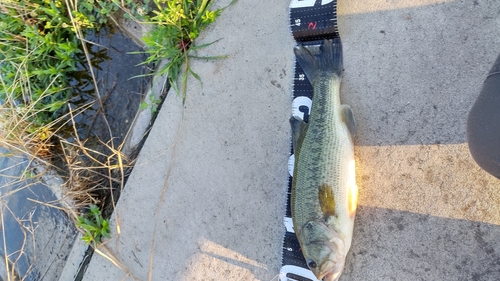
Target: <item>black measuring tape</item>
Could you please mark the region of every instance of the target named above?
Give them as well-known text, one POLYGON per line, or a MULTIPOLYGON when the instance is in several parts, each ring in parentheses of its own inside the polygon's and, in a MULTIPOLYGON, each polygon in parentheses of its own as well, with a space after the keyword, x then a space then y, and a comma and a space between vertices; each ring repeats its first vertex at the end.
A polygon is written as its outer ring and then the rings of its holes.
MULTIPOLYGON (((296 42, 303 45, 318 45, 322 43, 324 39, 340 38, 339 36, 337 22, 337 0, 292 0, 290 4, 290 25, 292 34, 296 42)), ((286 232, 283 243, 282 256, 282 266, 280 272, 280 281, 318 281, 313 273, 308 269, 297 239, 294 233, 290 205, 294 159, 293 148, 290 148, 291 154, 289 159, 288 166, 289 175, 286 212, 284 222, 286 232)), ((309 114, 312 103, 313 95, 313 89, 305 74, 296 60, 293 88, 293 92, 292 115, 298 117, 308 123, 309 114)))

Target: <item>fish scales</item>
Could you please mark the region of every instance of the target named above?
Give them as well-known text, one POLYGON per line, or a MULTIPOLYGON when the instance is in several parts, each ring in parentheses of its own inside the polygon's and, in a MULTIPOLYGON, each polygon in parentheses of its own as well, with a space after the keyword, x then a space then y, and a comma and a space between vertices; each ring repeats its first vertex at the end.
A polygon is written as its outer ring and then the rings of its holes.
MULTIPOLYGON (((323 217, 319 204, 317 188, 326 183, 334 189, 335 202, 347 202, 347 190, 341 188, 340 182, 346 181, 345 176, 347 172, 348 165, 345 161, 353 158, 349 150, 342 146, 349 146, 350 142, 346 126, 342 124, 339 107, 340 101, 337 94, 329 95, 322 95, 321 92, 338 91, 340 79, 324 79, 318 82, 325 90, 319 89, 314 93, 314 100, 308 126, 298 155, 296 155, 298 160, 294 179, 295 183, 294 196, 292 201, 296 222, 301 225, 315 217, 323 217)), ((341 215, 346 208, 342 208, 341 204, 337 204, 336 214, 341 215)))
POLYGON ((342 105, 340 99, 340 86, 342 66, 341 47, 340 39, 324 40, 322 46, 298 46, 295 50, 297 59, 313 86, 314 92, 313 101, 308 124, 296 119, 291 121, 294 135, 295 165, 292 187, 291 209, 294 228, 308 266, 319 279, 325 277, 325 280, 337 280, 343 268, 346 254, 350 247, 354 221, 355 205, 357 190, 354 177, 354 158, 352 134, 354 133, 354 121, 352 112, 347 105, 342 105))

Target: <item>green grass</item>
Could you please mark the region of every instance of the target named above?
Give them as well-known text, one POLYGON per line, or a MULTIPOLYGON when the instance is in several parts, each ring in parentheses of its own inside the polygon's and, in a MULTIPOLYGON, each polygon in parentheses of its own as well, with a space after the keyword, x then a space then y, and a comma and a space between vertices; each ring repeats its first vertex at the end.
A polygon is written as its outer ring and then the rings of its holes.
MULTIPOLYGON (((197 50, 211 45, 212 43, 195 46, 194 41, 206 27, 215 21, 226 7, 214 10, 209 10, 211 2, 207 0, 153 0, 155 8, 152 12, 153 15, 145 17, 147 22, 156 26, 143 40, 146 46, 146 53, 148 57, 144 64, 157 62, 164 59, 168 60, 167 64, 157 71, 158 74, 167 74, 171 85, 176 91, 182 95, 183 103, 186 98, 186 91, 188 75, 192 75, 196 79, 201 82, 199 75, 192 70, 189 63, 190 59, 197 56, 190 55, 197 50)), ((204 59, 211 59, 224 58, 224 56, 218 56, 214 57, 204 57, 204 59)), ((233 4, 237 0, 233 0, 229 5, 233 4)))

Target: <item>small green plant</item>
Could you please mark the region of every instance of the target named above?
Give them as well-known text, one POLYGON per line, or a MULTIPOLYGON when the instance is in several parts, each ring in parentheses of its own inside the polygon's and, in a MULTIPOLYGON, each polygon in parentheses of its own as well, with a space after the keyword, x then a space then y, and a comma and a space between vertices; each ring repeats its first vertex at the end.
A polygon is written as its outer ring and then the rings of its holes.
POLYGON ((80 23, 81 27, 91 28, 95 28, 99 29, 103 25, 107 23, 111 15, 116 12, 119 8, 118 1, 100 0, 87 0, 79 2, 78 10, 72 11, 77 23, 80 23))
POLYGON ((81 239, 87 244, 92 243, 93 246, 96 246, 101 241, 102 237, 110 238, 109 220, 103 218, 100 209, 95 205, 90 205, 90 212, 82 216, 78 217, 78 221, 76 226, 80 228, 84 231, 84 235, 81 239))
POLYGON ((148 13, 151 12, 151 8, 152 8, 150 4, 151 0, 113 0, 113 4, 114 3, 118 6, 124 11, 125 11, 124 17, 130 19, 135 19, 133 20, 139 19, 143 20, 147 18, 148 13))
POLYGON ((157 111, 158 107, 161 102, 161 99, 155 98, 154 94, 150 94, 149 97, 149 103, 146 101, 141 102, 140 106, 140 110, 144 110, 150 107, 151 113, 155 113, 157 111))
MULTIPOLYGON (((208 0, 153 0, 156 9, 151 12, 155 15, 148 18, 149 22, 156 26, 143 40, 146 45, 146 53, 149 55, 144 64, 153 63, 163 59, 169 59, 168 63, 158 71, 158 74, 166 74, 169 78, 170 83, 178 93, 182 93, 182 98, 184 103, 186 96, 186 89, 188 74, 190 74, 201 82, 200 77, 189 67, 189 58, 194 57, 188 52, 209 46, 215 42, 194 47, 193 42, 208 25, 214 22, 225 8, 213 10, 209 10, 211 2, 208 0), (183 75, 179 84, 178 82, 179 74, 183 71, 183 75)), ((218 56, 216 57, 203 57, 206 59, 223 58, 225 56, 218 56)), ((229 5, 233 4, 237 0, 233 0, 229 5)))

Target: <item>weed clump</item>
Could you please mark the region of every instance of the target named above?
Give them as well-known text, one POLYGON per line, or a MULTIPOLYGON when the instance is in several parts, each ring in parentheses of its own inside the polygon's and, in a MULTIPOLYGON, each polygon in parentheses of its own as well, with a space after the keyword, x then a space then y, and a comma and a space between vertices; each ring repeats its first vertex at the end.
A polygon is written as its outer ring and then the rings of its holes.
MULTIPOLYGON (((188 51, 195 51, 213 44, 214 42, 207 44, 196 46, 192 45, 194 41, 204 29, 216 20, 225 8, 210 10, 209 8, 212 2, 208 0, 153 0, 155 7, 151 16, 145 16, 146 22, 154 24, 155 28, 144 37, 143 40, 146 46, 146 53, 148 56, 144 63, 151 63, 166 59, 170 61, 157 72, 160 74, 167 74, 170 83, 182 97, 184 103, 186 96, 186 90, 188 74, 190 74, 201 82, 200 77, 189 67, 189 59, 197 57, 192 55, 188 51), (178 82, 180 73, 183 73, 181 80, 178 82)), ((225 56, 217 56, 213 57, 203 57, 206 59, 213 59, 222 58, 225 56)), ((233 4, 237 0, 233 0, 229 5, 233 4)))
POLYGON ((0 18, 0 98, 4 106, 16 108, 18 113, 31 112, 26 117, 31 124, 28 128, 28 133, 32 133, 39 128, 49 124, 64 113, 71 92, 68 75, 76 69, 76 54, 80 52, 78 38, 72 30, 71 21, 62 5, 61 1, 49 2, 33 0, 25 4, 23 0, 17 4, 9 1, 1 8, 0 18))

